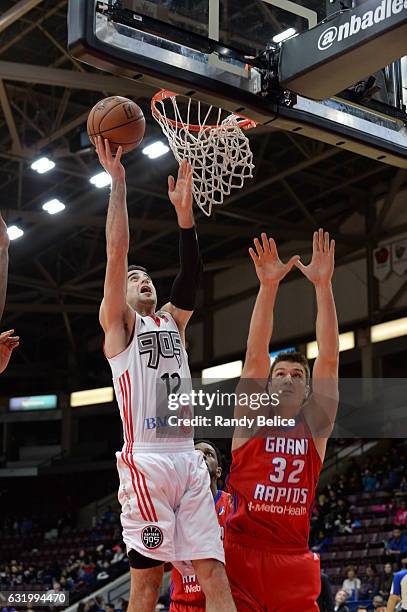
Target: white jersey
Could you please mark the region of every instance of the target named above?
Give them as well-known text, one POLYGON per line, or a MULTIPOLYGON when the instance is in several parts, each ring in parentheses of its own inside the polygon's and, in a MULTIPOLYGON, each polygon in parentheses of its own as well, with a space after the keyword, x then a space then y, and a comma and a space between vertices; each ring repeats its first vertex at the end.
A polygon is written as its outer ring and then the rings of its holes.
POLYGON ((180 337, 178 328, 170 313, 162 311, 145 317, 136 314, 134 330, 129 344, 126 349, 113 358, 108 358, 112 371, 114 388, 123 425, 124 443, 123 452, 128 453, 141 452, 150 453, 164 453, 194 451, 192 432, 176 437, 174 429, 168 425, 168 414, 181 416, 177 412, 169 413, 167 405, 167 395, 171 393, 184 392, 190 388, 191 380, 187 354, 180 337))

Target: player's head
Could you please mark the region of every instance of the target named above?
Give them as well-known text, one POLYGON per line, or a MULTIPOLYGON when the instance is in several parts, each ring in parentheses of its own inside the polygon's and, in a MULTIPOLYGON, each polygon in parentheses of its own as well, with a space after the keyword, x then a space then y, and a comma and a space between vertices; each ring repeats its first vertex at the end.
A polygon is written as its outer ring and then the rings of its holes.
POLYGON ((208 469, 211 480, 216 480, 220 477, 222 473, 221 462, 221 457, 219 449, 209 440, 198 440, 195 444, 195 449, 199 450, 203 453, 208 469))
POLYGON ((282 414, 289 411, 290 415, 298 414, 304 402, 308 398, 310 391, 310 370, 308 362, 306 358, 302 353, 293 351, 279 353, 272 364, 269 377, 269 392, 279 394, 279 405, 278 409, 282 414))
POLYGON ((157 301, 157 297, 155 288, 151 278, 146 268, 136 265, 131 265, 128 269, 127 298, 128 304, 138 312, 141 314, 152 314, 155 310, 157 301))

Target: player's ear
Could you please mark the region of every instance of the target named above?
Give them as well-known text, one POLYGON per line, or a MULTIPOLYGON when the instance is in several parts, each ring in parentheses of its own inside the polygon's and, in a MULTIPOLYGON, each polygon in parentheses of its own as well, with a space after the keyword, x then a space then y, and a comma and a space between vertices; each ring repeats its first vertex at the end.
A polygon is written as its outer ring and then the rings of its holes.
POLYGON ((217 478, 220 478, 222 474, 222 468, 220 467, 218 467, 216 471, 216 474, 217 478))

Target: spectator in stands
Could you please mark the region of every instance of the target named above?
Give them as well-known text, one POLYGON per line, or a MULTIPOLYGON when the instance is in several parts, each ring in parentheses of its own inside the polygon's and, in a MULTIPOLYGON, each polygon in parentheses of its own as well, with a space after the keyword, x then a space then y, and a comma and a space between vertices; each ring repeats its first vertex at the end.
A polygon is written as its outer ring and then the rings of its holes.
POLYGON ((385 602, 384 601, 383 597, 380 595, 376 595, 373 597, 372 604, 372 605, 370 609, 373 612, 374 612, 381 607, 383 607, 385 602))
POLYGON ((321 572, 321 591, 317 602, 320 612, 334 612, 334 608, 335 604, 331 586, 329 579, 327 575, 321 572))
POLYGON ((391 563, 386 563, 383 569, 383 573, 380 580, 379 587, 379 594, 387 599, 390 593, 393 580, 393 569, 391 563))
POLYGON ((340 590, 336 593, 335 597, 335 601, 334 612, 349 612, 349 608, 346 604, 346 602, 348 598, 348 593, 344 590, 340 590))
POLYGON ((400 492, 403 493, 407 493, 407 476, 403 476, 400 483, 399 488, 400 492))
POLYGON ((121 561, 122 561, 125 556, 125 554, 122 546, 118 545, 112 550, 115 552, 115 553, 111 562, 113 564, 117 563, 121 561))
POLYGON ((379 582, 380 582, 375 565, 371 563, 367 565, 365 577, 362 582, 359 593, 359 598, 362 600, 372 599, 379 591, 379 582))
POLYGON ((331 544, 332 539, 326 534, 325 534, 324 530, 320 530, 314 544, 311 549, 314 552, 321 553, 326 551, 328 546, 331 544))
POLYGON ((363 491, 368 493, 376 490, 378 483, 376 476, 374 474, 373 475, 369 469, 365 469, 364 474, 362 478, 362 481, 363 491))
POLYGON ((405 528, 407 527, 407 504, 405 500, 401 500, 395 516, 394 522, 394 526, 395 525, 405 528))
POLYGON ((343 581, 342 590, 345 591, 351 600, 357 600, 359 591, 361 586, 361 580, 356 576, 356 572, 354 566, 348 566, 346 570, 346 574, 347 578, 343 581))
POLYGON ((407 554, 407 535, 402 533, 400 527, 396 526, 393 530, 392 537, 388 541, 386 547, 386 553, 390 555, 401 556, 407 554))

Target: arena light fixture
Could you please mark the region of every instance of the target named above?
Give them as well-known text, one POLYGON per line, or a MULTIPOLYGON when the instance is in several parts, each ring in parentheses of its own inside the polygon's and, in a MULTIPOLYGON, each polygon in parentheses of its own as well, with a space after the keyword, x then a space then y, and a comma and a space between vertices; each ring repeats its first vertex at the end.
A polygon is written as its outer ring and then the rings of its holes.
POLYGON ((46 157, 42 157, 37 160, 31 164, 31 168, 39 174, 44 174, 55 168, 55 164, 56 165, 53 161, 46 157))
POLYGON ((9 227, 8 226, 7 230, 10 240, 15 240, 23 236, 24 235, 24 231, 16 225, 13 225, 9 227))
POLYGON ((65 209, 65 205, 58 199, 53 199, 43 204, 42 209, 52 215, 56 214, 58 213, 65 209))
POLYGON ((383 341, 398 337, 407 335, 407 317, 406 317, 390 321, 372 326, 370 332, 371 342, 374 343, 383 341))
POLYGON ((240 377, 242 370, 243 364, 242 360, 237 360, 239 361, 230 362, 216 366, 210 367, 202 370, 202 384, 209 384, 222 381, 223 380, 231 379, 240 377))
MULTIPOLYGON (((350 350, 355 348, 355 333, 352 331, 346 332, 339 335, 339 352, 350 350)), ((306 349, 306 355, 308 360, 315 359, 318 355, 318 350, 317 341, 307 343, 306 349)))
POLYGON ((296 30, 291 27, 276 35, 272 38, 272 41, 276 43, 280 43, 296 34, 296 30))
POLYGON ((156 159, 169 152, 169 147, 160 140, 155 142, 143 148, 142 153, 147 156, 151 159, 156 159))
POLYGON ((111 185, 111 178, 109 174, 103 171, 95 175, 90 178, 90 183, 97 187, 98 188, 103 188, 108 186, 111 185))
POLYGON ((113 387, 106 387, 102 388, 98 388, 94 389, 75 392, 71 393, 70 400, 70 406, 73 407, 101 404, 104 403, 109 403, 113 401, 114 395, 113 387))

